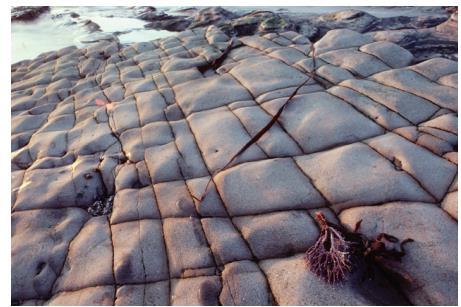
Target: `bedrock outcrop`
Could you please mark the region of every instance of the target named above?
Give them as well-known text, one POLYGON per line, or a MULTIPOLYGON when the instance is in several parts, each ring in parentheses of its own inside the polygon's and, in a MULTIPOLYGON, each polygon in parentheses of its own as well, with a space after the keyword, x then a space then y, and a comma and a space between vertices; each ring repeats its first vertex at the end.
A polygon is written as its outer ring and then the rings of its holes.
POLYGON ((314 43, 306 36, 290 31, 232 38, 214 25, 183 31, 171 37, 121 47, 117 42, 101 42, 80 50, 72 46, 12 65, 11 95, 12 241, 12 299, 14 304, 136 305, 277 304, 364 305, 377 304, 457 304, 457 131, 458 109, 456 61, 438 57, 418 63, 410 51, 378 35, 369 35, 346 29, 331 30, 314 43), (303 262, 303 252, 314 243, 320 231, 312 216, 318 210, 352 228, 357 220, 363 219, 363 233, 371 237, 380 232, 415 240, 405 246, 408 254, 395 270, 408 274, 413 284, 365 281, 355 274, 344 284, 328 285, 310 272, 303 262), (306 81, 274 125, 229 166, 221 171, 232 156, 265 126, 297 87, 306 81))

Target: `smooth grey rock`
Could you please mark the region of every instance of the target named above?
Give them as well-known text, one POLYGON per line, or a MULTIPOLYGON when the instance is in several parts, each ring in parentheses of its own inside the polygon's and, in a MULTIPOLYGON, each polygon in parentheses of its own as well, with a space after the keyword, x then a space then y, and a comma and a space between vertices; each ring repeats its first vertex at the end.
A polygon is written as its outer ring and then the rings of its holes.
POLYGON ((416 305, 432 304, 437 305, 452 305, 457 303, 457 277, 458 273, 457 266, 457 223, 450 218, 448 214, 433 204, 396 202, 374 207, 365 207, 348 209, 341 213, 340 218, 342 223, 352 229, 358 220, 362 220, 361 232, 371 238, 376 236, 381 232, 388 233, 401 239, 411 238, 415 241, 406 245, 406 253, 400 265, 393 267, 396 271, 406 275, 412 280, 408 285, 399 285, 412 303, 416 305))
POLYGON ((262 305, 271 305, 272 303, 267 282, 265 277, 259 268, 254 262, 244 260, 227 264, 226 263, 222 276, 222 291, 220 295, 220 302, 224 305, 245 305, 249 306, 262 305))
POLYGON ((395 164, 397 168, 403 169, 414 177, 428 191, 439 201, 444 197, 453 179, 457 172, 456 166, 436 156, 416 145, 407 141, 403 138, 392 133, 389 133, 366 141, 366 143, 395 164))
POLYGON ((322 60, 330 64, 334 65, 339 66, 348 70, 354 74, 363 77, 367 77, 373 74, 390 69, 386 64, 376 57, 363 52, 358 51, 353 48, 349 49, 344 49, 334 50, 323 53, 319 56, 322 60))
POLYGON ((433 198, 428 194, 408 175, 396 169, 393 164, 364 144, 356 143, 320 153, 298 157, 294 159, 307 175, 312 178, 312 182, 330 202, 335 210, 339 210, 350 207, 376 204, 396 200, 420 201, 425 202, 434 202, 433 198))
POLYGON ((175 86, 175 91, 178 102, 185 114, 187 116, 194 112, 201 111, 218 107, 237 101, 251 99, 251 97, 247 90, 236 81, 233 77, 225 73, 225 75, 208 78, 198 79, 175 86), (190 89, 194 89, 196 95, 190 95, 190 89))
POLYGON ((205 218, 201 220, 202 226, 215 258, 218 265, 222 265, 233 261, 251 259, 252 257, 251 253, 242 237, 232 223, 230 219, 226 218, 205 218))
MULTIPOLYGON (((208 249, 206 238, 201 227, 199 219, 192 218, 168 218, 163 220, 164 234, 168 253, 170 276, 172 278, 180 278, 190 269, 199 269, 213 267, 214 265, 210 250, 208 249)), ((174 287, 172 287, 172 292, 174 292, 174 287)))
POLYGON ((436 81, 442 77, 446 75, 454 74, 458 72, 457 62, 448 59, 442 58, 433 58, 426 61, 420 63, 416 65, 409 67, 413 70, 423 75, 432 81, 436 81))
POLYGON ((113 273, 112 262, 107 260, 113 257, 110 227, 106 216, 99 216, 91 219, 86 223, 78 234, 71 242, 63 269, 53 288, 53 293, 64 291, 71 291, 94 286, 111 284, 115 282, 113 278, 113 273))
MULTIPOLYGON (((302 152, 300 148, 290 136, 282 130, 279 124, 275 123, 258 141, 258 144, 269 157, 288 156, 300 155, 302 152)), ((238 117, 252 137, 253 137, 270 122, 271 117, 258 106, 248 107, 239 108, 233 111, 236 116, 238 117)))
POLYGON ((307 78, 307 76, 280 61, 269 58, 265 56, 253 57, 242 61, 228 72, 233 76, 256 97, 269 91, 288 87, 301 85, 307 78))
POLYGON ((398 113, 392 111, 383 105, 347 87, 341 86, 335 86, 328 89, 327 92, 337 97, 342 99, 350 104, 368 117, 374 120, 378 124, 385 128, 390 130, 411 125, 410 122, 401 117, 398 113))
POLYGON ((332 95, 323 92, 296 96, 292 101, 292 103, 286 107, 279 120, 288 132, 300 145, 305 153, 314 152, 331 148, 335 146, 359 141, 383 133, 383 129, 379 126, 355 110, 348 104, 332 95))
POLYGON ((54 209, 32 210, 21 212, 13 212, 11 219, 12 232, 11 251, 11 260, 12 290, 11 295, 13 300, 26 299, 46 298, 50 296, 53 285, 65 261, 70 242, 78 233, 89 217, 85 210, 75 208, 66 208, 62 209, 54 209))
POLYGON ((195 208, 194 203, 190 195, 185 182, 181 180, 179 181, 173 181, 155 184, 154 189, 155 193, 158 203, 159 210, 163 219, 173 217, 183 217, 196 216, 195 208))
POLYGON ((455 219, 457 220, 458 218, 458 191, 455 191, 448 193, 444 199, 441 204, 441 207, 447 212, 455 219))
POLYGON ((431 101, 435 104, 453 111, 457 112, 457 90, 453 88, 440 85, 431 81, 410 69, 403 68, 401 69, 396 69, 382 72, 372 76, 372 79, 384 84, 415 94, 431 101))
POLYGON ((181 159, 174 143, 172 142, 163 145, 155 146, 145 149, 145 159, 151 178, 153 184, 161 182, 177 180, 182 179, 180 168, 178 161, 181 159))
POLYGON ((141 220, 137 221, 127 222, 111 226, 113 239, 114 251, 114 273, 117 284, 132 283, 143 283, 159 281, 168 279, 168 268, 162 229, 162 223, 158 220, 141 220))
POLYGON ((306 212, 300 211, 284 211, 254 216, 242 217, 236 217, 232 219, 249 245, 255 256, 259 259, 275 258, 280 257, 287 256, 307 250, 315 241, 319 234, 318 230, 314 221, 306 212))
POLYGON ((390 42, 384 41, 380 41, 361 46, 359 50, 366 53, 371 54, 382 60, 386 64, 393 68, 401 68, 409 65, 413 61, 414 57, 410 52, 396 44, 390 42))
POLYGON ((337 84, 345 80, 354 78, 354 77, 348 70, 334 65, 327 64, 319 67, 316 71, 317 75, 333 83, 333 84, 337 84))
POLYGON ((110 306, 114 304, 115 290, 115 286, 97 286, 95 287, 86 288, 75 291, 69 292, 61 292, 55 295, 49 300, 46 303, 46 305, 87 305, 105 305, 110 306))
POLYGON ((214 182, 209 183, 209 176, 206 177, 196 178, 187 180, 186 183, 191 194, 194 198, 193 199, 195 205, 195 209, 198 214, 203 217, 226 217, 227 213, 223 203, 216 189, 214 182), (207 185, 208 185, 208 189, 206 191, 207 185))
MULTIPOLYGON (((201 151, 208 169, 213 172, 224 167, 235 154, 250 140, 250 136, 244 128, 238 118, 226 107, 195 113, 188 117, 191 129, 196 139, 197 144, 201 151)), ((253 145, 235 160, 241 162, 256 160, 266 158, 264 153, 257 145, 253 145)))
POLYGON ((201 277, 196 277, 184 279, 173 279, 171 282, 171 305, 218 305, 218 298, 221 287, 221 283, 218 276, 199 276, 201 277))
POLYGON ((141 189, 125 189, 117 192, 114 198, 113 209, 111 216, 111 224, 114 224, 143 219, 160 219, 160 214, 152 186, 148 186, 141 189))
POLYGON ((315 50, 316 55, 332 50, 337 49, 341 49, 353 47, 357 47, 363 45, 374 42, 373 40, 357 32, 351 30, 345 29, 336 29, 330 31, 314 44, 315 50))
POLYGON ((342 86, 350 88, 370 98, 402 116, 407 120, 414 124, 417 124, 427 119, 437 111, 437 107, 425 99, 416 95, 390 87, 368 80, 363 80, 349 79, 339 84, 342 86))
POLYGON ((255 162, 245 163, 220 173, 215 178, 216 185, 230 215, 234 216, 254 214, 283 210, 296 209, 305 209, 319 207, 324 205, 324 200, 294 163, 291 159, 281 159, 279 158, 255 162))
POLYGON ((264 260, 259 263, 267 278, 271 288, 277 302, 281 305, 371 305, 374 304, 370 299, 360 294, 352 283, 332 285, 326 283, 318 277, 309 271, 301 254, 293 256, 288 258, 264 260))
POLYGON ((162 306, 169 305, 169 281, 161 281, 159 282, 146 284, 134 285, 124 285, 118 288, 116 295, 115 305, 128 306, 136 306, 145 305, 162 306))

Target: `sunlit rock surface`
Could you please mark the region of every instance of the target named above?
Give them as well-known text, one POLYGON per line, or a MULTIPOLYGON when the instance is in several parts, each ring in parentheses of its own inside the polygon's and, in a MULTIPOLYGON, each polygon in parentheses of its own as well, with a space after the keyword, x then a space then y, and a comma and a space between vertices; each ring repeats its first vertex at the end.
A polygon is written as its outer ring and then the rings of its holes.
POLYGON ((219 67, 206 66, 222 56, 231 38, 214 26, 180 32, 177 36, 121 47, 115 42, 102 42, 84 49, 66 48, 12 65, 12 206, 12 301, 18 303, 95 305, 186 304, 336 304, 457 304, 457 62, 438 58, 416 64, 411 53, 394 43, 347 29, 332 30, 314 44, 295 31, 234 38, 233 46, 219 67), (410 236, 417 242, 406 246, 409 254, 400 265, 418 284, 392 291, 375 285, 361 290, 353 281, 331 287, 308 271, 301 255, 316 239, 320 230, 310 215, 318 209, 350 226, 363 217, 364 233, 371 236, 383 231, 403 239, 410 236), (308 79, 315 68, 317 79, 308 80, 267 133, 222 171, 228 160, 264 126, 299 85, 308 79), (94 216, 86 212, 97 201, 111 209, 111 215, 94 216), (214 176, 204 199, 200 201, 210 176, 214 176))

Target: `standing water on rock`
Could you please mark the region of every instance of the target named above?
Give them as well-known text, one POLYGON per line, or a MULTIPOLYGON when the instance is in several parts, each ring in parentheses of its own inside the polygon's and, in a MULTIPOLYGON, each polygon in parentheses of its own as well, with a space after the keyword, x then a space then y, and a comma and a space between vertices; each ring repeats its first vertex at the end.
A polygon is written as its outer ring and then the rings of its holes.
POLYGON ((49 11, 42 14, 36 19, 28 21, 16 21, 12 23, 12 63, 22 60, 31 59, 44 52, 56 50, 73 45, 83 47, 92 42, 99 39, 118 41, 123 44, 152 40, 158 38, 174 35, 176 33, 163 30, 155 30, 143 28, 147 21, 137 19, 135 8, 123 7, 51 7, 49 11))

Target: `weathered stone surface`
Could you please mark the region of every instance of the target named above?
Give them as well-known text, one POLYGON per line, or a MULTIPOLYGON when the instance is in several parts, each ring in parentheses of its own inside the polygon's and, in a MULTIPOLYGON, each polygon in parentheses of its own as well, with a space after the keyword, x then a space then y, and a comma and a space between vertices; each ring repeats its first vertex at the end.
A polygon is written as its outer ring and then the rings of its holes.
POLYGON ((171 282, 171 305, 218 305, 218 298, 221 288, 221 283, 218 276, 203 276, 201 277, 197 277, 182 279, 173 279, 171 282))
POLYGON ((186 115, 188 115, 194 112, 201 111, 218 107, 237 101, 251 99, 251 97, 247 90, 236 81, 229 75, 224 75, 208 78, 198 79, 178 85, 175 88, 178 103, 184 111, 186 115), (190 95, 190 89, 194 89, 196 91, 196 95, 190 95))
POLYGON ((314 45, 316 54, 320 54, 332 50, 337 49, 341 49, 353 47, 357 47, 363 45, 374 42, 371 39, 357 32, 346 29, 339 29, 335 30, 331 30, 318 41, 314 45))
MULTIPOLYGON (((299 147, 288 134, 284 132, 278 124, 274 124, 258 142, 259 145, 269 157, 290 156, 298 155, 302 153, 299 147)), ((238 117, 252 137, 253 137, 266 125, 270 122, 271 117, 258 106, 252 107, 245 107, 234 110, 234 114, 238 117)))
POLYGON ((145 160, 151 177, 152 183, 156 183, 175 180, 178 180, 182 178, 180 168, 178 161, 180 157, 176 147, 174 143, 172 142, 162 145, 151 147, 145 150, 145 160))
POLYGON ((172 181, 168 182, 160 183, 154 185, 155 194, 158 201, 158 205, 162 218, 177 217, 187 217, 196 215, 195 211, 195 207, 186 185, 185 181, 172 181))
POLYGON ((442 200, 441 206, 444 210, 450 214, 453 218, 458 219, 458 191, 455 191, 448 193, 443 201, 442 200))
POLYGON ((440 85, 434 82, 432 82, 428 79, 414 71, 409 69, 395 69, 393 70, 385 71, 372 76, 372 79, 384 84, 406 91, 431 101, 435 104, 440 106, 457 112, 457 90, 453 88, 440 85))
POLYGON ((226 218, 205 218, 201 220, 202 226, 211 249, 218 265, 222 265, 233 261, 251 259, 252 257, 251 253, 242 237, 232 223, 230 219, 226 218))
POLYGON ((411 280, 411 285, 400 285, 411 302, 417 305, 452 305, 457 303, 457 292, 451 290, 457 288, 457 224, 443 210, 431 204, 396 202, 374 207, 352 208, 341 213, 340 218, 342 223, 352 228, 358 220, 362 220, 361 232, 370 237, 375 237, 381 232, 389 233, 401 239, 410 238, 414 240, 406 246, 406 254, 403 258, 401 265, 395 267, 396 271, 407 275, 411 280))
POLYGON ((393 68, 401 68, 409 65, 412 61, 414 57, 410 52, 396 44, 390 42, 384 41, 380 41, 365 45, 364 45, 358 50, 375 56, 380 59, 389 66, 393 68))
POLYGON ((385 106, 361 94, 356 91, 344 86, 335 86, 327 90, 329 93, 348 102, 354 107, 364 114, 369 118, 373 119, 376 123, 390 130, 410 125, 410 122, 402 117, 396 112, 394 112, 385 106))
POLYGON ((46 302, 46 305, 82 305, 80 306, 89 305, 105 305, 109 306, 114 305, 114 299, 115 291, 114 286, 95 286, 97 287, 84 288, 84 289, 68 292, 61 292, 53 296, 50 300, 46 302))
POLYGON ((332 65, 327 64, 319 67, 316 71, 318 75, 334 84, 337 84, 345 80, 354 78, 352 74, 347 70, 343 68, 332 65))
MULTIPOLYGON (((208 248, 206 238, 201 227, 200 221, 195 218, 166 218, 163 223, 165 240, 168 253, 170 276, 172 278, 178 278, 183 276, 187 270, 192 270, 213 267, 214 265, 211 254, 211 252, 208 248)), ((172 290, 174 293, 174 289, 172 286, 172 290)))
POLYGON ((138 306, 143 305, 164 306, 169 304, 169 281, 160 281, 160 282, 136 285, 124 285, 118 288, 116 295, 115 305, 128 306, 138 306))
POLYGON ((443 58, 433 58, 418 64, 410 67, 413 70, 423 75, 432 81, 436 81, 442 77, 446 75, 452 74, 458 72, 456 62, 443 58))
POLYGON ((195 209, 198 214, 203 217, 209 217, 207 216, 218 217, 223 217, 227 216, 227 213, 223 203, 216 189, 214 182, 208 183, 210 178, 209 177, 204 177, 191 179, 186 181, 186 183, 191 194, 194 198, 195 209), (202 196, 204 197, 202 200, 202 196))
POLYGON ((137 221, 127 222, 111 226, 113 239, 114 251, 114 273, 117 284, 132 283, 144 283, 164 280, 168 278, 167 256, 165 250, 165 244, 163 239, 162 224, 159 220, 141 220, 137 221))
POLYGON ((220 173, 216 176, 215 180, 219 192, 230 215, 235 216, 253 214, 283 210, 296 209, 305 209, 319 207, 325 204, 323 199, 291 159, 272 159, 256 162, 245 163, 220 173))
MULTIPOLYGON (((244 128, 237 117, 228 108, 224 107, 202 112, 195 113, 188 117, 192 130, 196 138, 197 143, 203 155, 206 164, 212 172, 225 166, 232 156, 238 152, 238 150, 250 140, 250 136, 244 128)), ((259 147, 253 145, 235 161, 242 162, 265 158, 265 155, 259 147)))
POLYGON ((367 80, 355 80, 350 79, 341 83, 340 85, 346 87, 350 88, 366 96, 383 105, 393 111, 398 113, 412 123, 416 124, 426 120, 437 111, 437 107, 432 104, 428 101, 418 96, 391 87, 387 87, 375 82, 367 80))
POLYGON ((314 93, 296 96, 290 105, 286 107, 280 118, 280 121, 286 129, 300 145, 303 149, 305 153, 314 152, 327 149, 342 144, 355 142, 364 139, 381 134, 383 129, 352 108, 352 107, 343 101, 327 93, 314 93))
POLYGON ((360 294, 351 283, 332 285, 326 283, 307 269, 302 253, 289 258, 265 260, 259 263, 267 278, 276 300, 281 305, 373 305, 372 301, 360 294))
POLYGON ((358 51, 354 49, 341 49, 339 50, 334 50, 323 53, 318 56, 326 62, 344 68, 361 77, 367 77, 375 73, 387 70, 390 68, 387 65, 377 58, 373 56, 363 52, 358 51))
POLYGON ((282 62, 278 60, 274 60, 266 57, 254 57, 241 61, 238 65, 231 69, 229 73, 233 76, 243 85, 248 88, 251 93, 255 97, 272 90, 301 85, 307 78, 306 76, 297 70, 286 65, 282 62))
POLYGON ((318 230, 312 218, 306 212, 300 211, 285 211, 253 216, 241 217, 237 217, 233 219, 243 236, 248 243, 255 256, 259 259, 273 258, 291 255, 305 250, 314 243, 319 234, 318 230))
MULTIPOLYGON (((441 8, 424 8, 425 16, 376 17, 362 11, 348 10, 313 16, 283 12, 255 11, 239 17, 222 9, 185 10, 175 19, 156 13, 154 9, 134 8, 123 11, 127 16, 134 11, 167 26, 193 28, 170 37, 126 45, 114 41, 116 34, 96 33, 82 40, 95 42, 81 49, 72 46, 11 65, 11 100, 12 132, 11 144, 12 276, 12 304, 160 305, 173 304, 262 304, 350 304, 405 305, 410 303, 401 294, 403 288, 413 303, 454 302, 456 245, 450 245, 457 221, 457 63, 441 57, 456 58, 457 13, 450 18, 441 8), (429 203, 436 212, 417 213, 427 203, 406 207, 405 219, 415 212, 417 221, 387 229, 400 231, 399 238, 415 233, 426 241, 421 260, 417 250, 405 258, 416 281, 414 288, 387 281, 382 275, 374 282, 360 280, 360 271, 351 275, 343 285, 330 286, 311 274, 301 257, 320 232, 312 218, 317 211, 324 212, 329 221, 337 222, 340 210, 358 206, 368 221, 397 223, 401 216, 380 219, 369 206, 390 202, 415 201, 429 203), (255 137, 257 141, 227 165, 230 159, 255 137), (281 115, 265 133, 260 132, 280 110, 281 115), (397 30, 360 34, 385 29, 397 30), (294 95, 288 105, 280 109, 294 95)), ((82 19, 78 24, 95 30, 97 24, 82 19)))
POLYGON ((437 128, 441 130, 447 131, 457 135, 458 125, 458 117, 457 115, 453 113, 449 113, 449 114, 442 115, 430 120, 425 122, 420 125, 430 127, 437 128))
POLYGON ((313 183, 336 209, 340 209, 355 206, 377 204, 394 200, 433 202, 433 198, 420 187, 417 182, 408 175, 398 170, 395 166, 366 145, 358 143, 344 146, 326 152, 298 157, 294 159, 307 175, 311 178, 313 183))
POLYGON ((437 201, 440 201, 446 193, 453 179, 457 172, 456 166, 436 156, 416 145, 407 141, 403 138, 392 133, 375 138, 366 141, 366 143, 388 159, 393 162, 397 169, 402 169, 412 175, 431 195, 435 196, 437 201))
POLYGON ((244 260, 227 264, 226 263, 222 276, 222 291, 220 295, 220 302, 224 305, 259 305, 271 305, 270 291, 265 277, 259 268, 254 262, 244 260))
POLYGON ((155 195, 151 186, 140 189, 125 189, 120 191, 115 195, 112 214, 111 215, 111 224, 114 224, 143 219, 159 219, 160 215, 155 195))
POLYGON ((11 292, 12 299, 25 299, 46 298, 50 296, 53 285, 65 261, 67 251, 70 243, 80 230, 88 218, 88 214, 84 210, 76 208, 67 208, 65 209, 54 209, 32 210, 21 212, 13 212, 11 221, 12 231, 11 255, 12 259, 11 266, 12 279, 11 282, 12 294, 11 292))
POLYGON ((111 235, 110 227, 108 220, 105 216, 100 216, 89 220, 83 227, 78 234, 72 241, 69 247, 69 251, 60 276, 56 281, 54 285, 53 292, 70 291, 94 286, 112 284, 114 283, 113 275, 112 262, 106 260, 113 258, 111 235))

